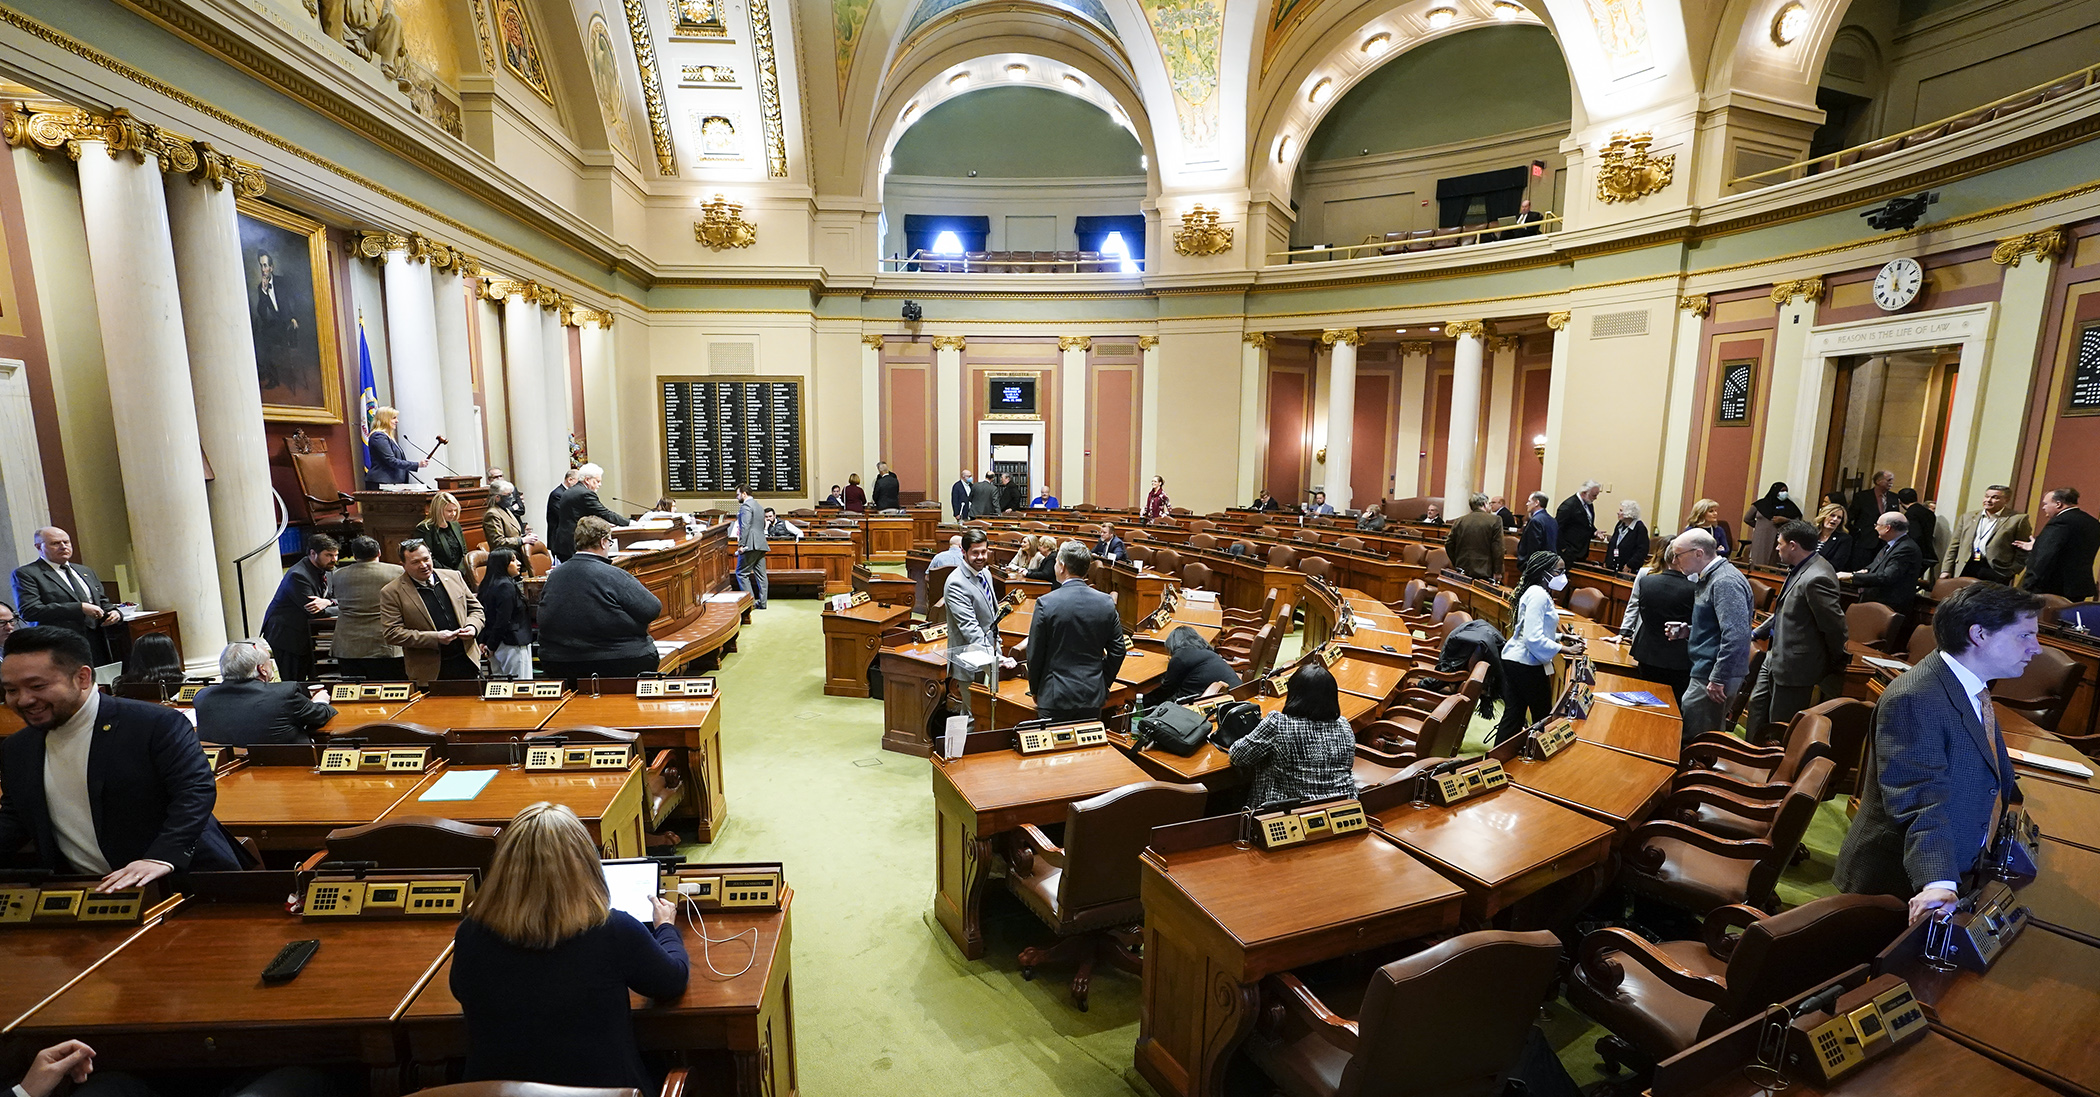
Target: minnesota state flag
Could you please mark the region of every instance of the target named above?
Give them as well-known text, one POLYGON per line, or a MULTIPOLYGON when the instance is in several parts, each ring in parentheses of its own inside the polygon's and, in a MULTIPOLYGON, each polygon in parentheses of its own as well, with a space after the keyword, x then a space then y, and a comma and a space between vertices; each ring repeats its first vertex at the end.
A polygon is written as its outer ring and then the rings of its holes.
POLYGON ((360 372, 360 400, 362 411, 360 426, 360 440, 367 443, 375 427, 375 416, 379 406, 372 360, 364 329, 361 310, 358 317, 360 372))

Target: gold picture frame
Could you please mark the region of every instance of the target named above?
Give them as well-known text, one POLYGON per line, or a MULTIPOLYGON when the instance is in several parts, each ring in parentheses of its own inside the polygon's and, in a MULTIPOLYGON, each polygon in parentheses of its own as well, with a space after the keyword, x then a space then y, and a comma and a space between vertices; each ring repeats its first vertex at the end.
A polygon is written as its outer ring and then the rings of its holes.
POLYGON ((1037 370, 1002 369, 985 372, 982 377, 982 394, 985 410, 981 417, 986 420, 1040 421, 1044 419, 1043 404, 1046 397, 1044 379, 1047 371, 1037 370), (1025 380, 1033 382, 1035 409, 1027 413, 1001 412, 991 410, 996 406, 993 397, 994 388, 999 381, 1025 380))
POLYGON ((245 290, 255 339, 256 367, 263 397, 263 418, 267 421, 311 423, 343 422, 343 383, 326 225, 297 213, 256 199, 240 198, 236 205, 245 290))

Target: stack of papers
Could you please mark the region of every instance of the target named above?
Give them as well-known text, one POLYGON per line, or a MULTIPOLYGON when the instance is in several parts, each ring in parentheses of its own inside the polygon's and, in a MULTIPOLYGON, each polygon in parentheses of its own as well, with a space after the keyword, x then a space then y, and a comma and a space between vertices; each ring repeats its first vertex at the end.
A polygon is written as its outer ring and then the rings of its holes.
POLYGON ((1900 673, 1912 669, 1908 663, 1897 660, 1866 656, 1863 661, 1874 667, 1900 673))
POLYGON ((499 771, 494 769, 476 770, 452 770, 445 773, 419 797, 418 801, 465 801, 475 799, 499 771))
POLYGON ((680 642, 670 641, 658 640, 653 642, 659 655, 667 654, 678 650, 683 646, 680 642))
POLYGON ((1191 603, 1214 604, 1218 599, 1217 592, 1199 589, 1192 590, 1184 588, 1183 597, 1191 603))
POLYGON ((2007 747, 2007 753, 2015 763, 2089 779, 2094 776, 2095 770, 2074 761, 2037 754, 2007 747))
POLYGON ((631 542, 627 545, 625 552, 640 552, 668 548, 673 546, 675 542, 668 539, 631 542))

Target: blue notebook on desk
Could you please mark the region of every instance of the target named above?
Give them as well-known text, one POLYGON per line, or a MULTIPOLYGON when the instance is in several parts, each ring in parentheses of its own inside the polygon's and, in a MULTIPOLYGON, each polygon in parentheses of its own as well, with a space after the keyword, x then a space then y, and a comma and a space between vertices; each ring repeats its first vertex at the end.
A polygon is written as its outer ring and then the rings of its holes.
POLYGON ((1668 707, 1667 702, 1647 691, 1615 691, 1594 693, 1594 698, 1627 707, 1668 707))
POLYGON ((419 797, 418 801, 468 801, 476 798, 499 771, 495 769, 455 770, 446 772, 419 797))

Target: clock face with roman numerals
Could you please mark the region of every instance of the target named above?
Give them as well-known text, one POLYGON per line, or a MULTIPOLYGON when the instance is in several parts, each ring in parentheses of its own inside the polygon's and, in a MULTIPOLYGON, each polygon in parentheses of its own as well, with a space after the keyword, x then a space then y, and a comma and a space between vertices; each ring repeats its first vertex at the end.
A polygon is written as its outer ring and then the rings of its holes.
POLYGON ((1921 265, 1915 259, 1899 258, 1889 262, 1878 272, 1873 284, 1873 298, 1878 306, 1885 311, 1896 311, 1908 305, 1916 298, 1922 287, 1924 275, 1921 265))

